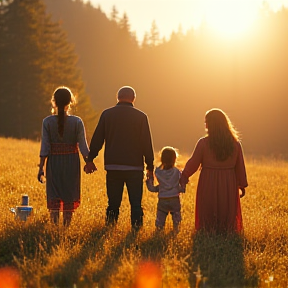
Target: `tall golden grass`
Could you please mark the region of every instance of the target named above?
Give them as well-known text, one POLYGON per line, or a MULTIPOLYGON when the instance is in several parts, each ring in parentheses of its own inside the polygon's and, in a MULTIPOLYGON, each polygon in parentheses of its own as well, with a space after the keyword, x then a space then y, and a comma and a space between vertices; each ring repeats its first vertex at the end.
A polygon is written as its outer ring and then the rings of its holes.
MULTIPOLYGON (((245 197, 241 199, 244 225, 244 236, 213 236, 194 233, 194 213, 195 193, 198 175, 191 176, 186 193, 182 195, 182 206, 183 218, 179 235, 172 234, 172 222, 169 218, 164 232, 157 232, 154 227, 156 210, 157 194, 151 193, 144 188, 143 204, 144 210, 144 227, 137 233, 132 233, 130 227, 130 210, 126 192, 123 200, 118 224, 114 227, 105 227, 105 212, 107 201, 105 190, 105 175, 102 156, 96 159, 98 171, 91 175, 82 174, 82 185, 81 204, 75 213, 70 227, 65 230, 62 226, 56 227, 50 223, 46 206, 45 186, 39 183, 36 178, 40 143, 31 141, 0 138, 1 159, 0 166, 1 207, 0 212, 0 287, 25 287, 29 288, 68 287, 138 288, 179 287, 287 287, 288 283, 288 162, 268 159, 261 160, 245 159, 249 184, 245 197), (27 193, 34 212, 27 222, 17 222, 9 209, 20 204, 21 195, 27 193)), ((183 166, 188 156, 182 155, 179 160, 179 167, 183 166)))

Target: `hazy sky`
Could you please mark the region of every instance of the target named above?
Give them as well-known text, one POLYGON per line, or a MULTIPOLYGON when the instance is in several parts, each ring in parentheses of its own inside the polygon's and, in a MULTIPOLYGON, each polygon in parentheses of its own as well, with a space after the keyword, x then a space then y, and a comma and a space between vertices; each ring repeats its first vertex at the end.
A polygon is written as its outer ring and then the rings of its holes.
MULTIPOLYGON (((203 19, 204 19, 218 31, 226 33, 234 33, 245 29, 255 20, 258 8, 264 1, 262 0, 190 0, 89 0, 96 8, 99 4, 101 8, 109 17, 114 4, 121 17, 125 11, 130 21, 131 30, 136 32, 139 41, 142 41, 145 32, 149 32, 153 20, 155 20, 160 33, 160 37, 166 36, 168 38, 173 30, 177 31, 180 23, 185 33, 185 31, 193 26, 197 28, 203 19)), ((288 0, 268 0, 266 1, 273 10, 277 10, 282 6, 288 7, 288 0)))

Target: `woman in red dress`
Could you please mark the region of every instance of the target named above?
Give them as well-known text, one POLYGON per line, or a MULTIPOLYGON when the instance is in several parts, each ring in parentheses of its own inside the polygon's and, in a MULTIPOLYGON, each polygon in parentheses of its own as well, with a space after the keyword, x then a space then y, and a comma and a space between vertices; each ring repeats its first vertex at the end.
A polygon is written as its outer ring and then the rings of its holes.
POLYGON ((245 189, 248 185, 246 176, 246 172, 242 149, 237 133, 227 115, 221 109, 212 109, 206 112, 205 119, 207 136, 199 139, 192 155, 186 164, 179 182, 183 185, 187 183, 190 176, 200 168, 201 170, 198 183, 196 199, 195 220, 195 226, 196 230, 202 230, 219 233, 228 232, 241 232, 243 228, 240 202, 240 198, 245 195, 245 189))

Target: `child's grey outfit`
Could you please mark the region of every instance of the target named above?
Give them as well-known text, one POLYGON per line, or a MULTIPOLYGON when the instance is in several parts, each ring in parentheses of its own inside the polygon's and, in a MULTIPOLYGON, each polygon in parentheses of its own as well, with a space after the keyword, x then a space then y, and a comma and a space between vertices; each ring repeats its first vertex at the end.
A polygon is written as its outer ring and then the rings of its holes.
POLYGON ((172 216, 173 224, 174 229, 178 229, 179 224, 181 221, 181 206, 179 194, 181 192, 185 193, 185 189, 180 186, 179 181, 181 174, 180 170, 175 167, 166 170, 159 167, 155 168, 155 175, 158 181, 159 185, 154 186, 154 179, 152 178, 146 180, 147 189, 151 192, 158 192, 158 201, 157 208, 156 227, 161 229, 164 228, 167 215, 170 212, 172 216))

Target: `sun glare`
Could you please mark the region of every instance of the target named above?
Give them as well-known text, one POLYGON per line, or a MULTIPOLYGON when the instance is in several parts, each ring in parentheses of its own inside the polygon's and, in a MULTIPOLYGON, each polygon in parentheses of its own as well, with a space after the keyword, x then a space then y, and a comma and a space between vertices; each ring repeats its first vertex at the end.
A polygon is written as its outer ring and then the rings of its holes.
POLYGON ((242 34, 247 32, 252 25, 255 20, 257 16, 258 7, 254 1, 234 0, 225 1, 205 0, 203 7, 203 15, 206 22, 209 27, 214 30, 218 33, 224 36, 231 37, 238 37, 242 34))

